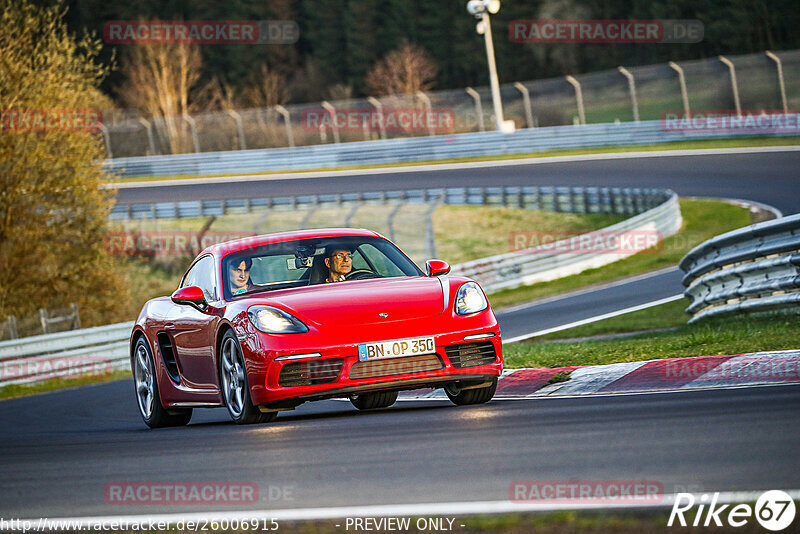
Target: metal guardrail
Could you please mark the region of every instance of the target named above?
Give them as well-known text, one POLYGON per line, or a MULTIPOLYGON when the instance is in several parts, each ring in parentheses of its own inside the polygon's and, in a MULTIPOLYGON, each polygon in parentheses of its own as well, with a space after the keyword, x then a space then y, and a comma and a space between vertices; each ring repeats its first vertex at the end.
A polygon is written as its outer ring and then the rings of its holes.
POLYGON ((494 187, 467 187, 310 195, 156 203, 116 204, 108 218, 114 220, 137 219, 161 219, 218 216, 233 213, 247 213, 266 210, 293 210, 317 208, 350 207, 359 204, 436 203, 456 205, 488 205, 576 213, 600 213, 626 215, 634 215, 658 205, 664 201, 664 190, 647 188, 629 188, 546 186, 500 186, 494 187))
POLYGON ((116 324, 24 338, 0 342, 0 386, 44 380, 50 378, 64 378, 90 374, 100 374, 109 372, 113 369, 125 369, 129 367, 129 341, 134 322, 116 324))
POLYGON ((778 310, 800 312, 800 219, 799 214, 752 225, 717 236, 701 244, 688 253, 680 263, 680 267, 686 274, 683 279, 685 295, 691 302, 686 311, 693 316, 690 323, 707 317, 778 310))
POLYGON ((797 135, 798 131, 789 128, 762 134, 745 128, 740 131, 722 130, 692 130, 668 131, 659 120, 651 121, 547 127, 520 129, 511 134, 496 132, 484 132, 293 147, 107 159, 104 164, 104 170, 122 177, 181 175, 218 175, 285 170, 302 170, 337 167, 439 160, 452 158, 530 153, 558 149, 654 144, 678 141, 760 135, 780 136, 797 135))
POLYGON ((681 228, 682 220, 677 194, 667 190, 650 190, 648 196, 647 211, 621 222, 603 229, 553 243, 468 262, 453 267, 452 272, 470 277, 478 281, 487 293, 576 274, 584 270, 609 264, 635 252, 634 250, 621 248, 609 249, 576 246, 584 236, 589 244, 598 240, 603 243, 616 242, 633 235, 664 238, 674 234, 681 228))

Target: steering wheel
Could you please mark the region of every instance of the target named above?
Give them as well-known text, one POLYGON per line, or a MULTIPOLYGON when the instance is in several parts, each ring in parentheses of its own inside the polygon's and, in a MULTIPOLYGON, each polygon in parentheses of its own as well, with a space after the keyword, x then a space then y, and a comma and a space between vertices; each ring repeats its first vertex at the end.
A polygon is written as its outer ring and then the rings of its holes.
POLYGON ((343 277, 346 281, 353 280, 358 280, 376 278, 380 278, 381 276, 374 272, 368 269, 358 269, 352 271, 343 277))

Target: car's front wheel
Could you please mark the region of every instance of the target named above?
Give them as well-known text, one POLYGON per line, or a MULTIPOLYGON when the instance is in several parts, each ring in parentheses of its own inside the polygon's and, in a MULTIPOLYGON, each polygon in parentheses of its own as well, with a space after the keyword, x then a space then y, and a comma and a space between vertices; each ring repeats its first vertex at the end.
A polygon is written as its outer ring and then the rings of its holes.
POLYGON ((396 390, 392 392, 384 392, 368 393, 350 396, 351 403, 359 410, 371 410, 389 407, 395 403, 398 397, 398 393, 396 390))
POLYGON ((466 389, 462 389, 458 384, 448 384, 444 389, 447 396, 455 405, 465 405, 480 404, 488 402, 494 396, 497 386, 497 378, 494 378, 490 385, 482 387, 466 389))
POLYGON ((136 397, 140 414, 147 425, 152 428, 187 425, 192 415, 192 408, 173 410, 168 410, 162 406, 156 377, 154 361, 149 345, 144 337, 140 336, 135 345, 132 365, 136 397))
POLYGON ((232 330, 228 330, 222 338, 219 362, 220 385, 224 402, 233 421, 239 424, 265 423, 273 420, 277 417, 277 412, 262 413, 251 401, 250 390, 243 355, 237 338, 232 330))

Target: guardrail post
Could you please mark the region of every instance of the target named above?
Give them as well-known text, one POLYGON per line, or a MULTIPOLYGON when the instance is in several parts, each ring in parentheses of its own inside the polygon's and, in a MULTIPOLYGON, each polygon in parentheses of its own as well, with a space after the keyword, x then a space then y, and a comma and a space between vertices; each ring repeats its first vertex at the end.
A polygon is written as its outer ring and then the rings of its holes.
POLYGON ((107 127, 101 122, 99 121, 98 126, 103 136, 107 155, 108 158, 113 158, 113 154, 112 152, 109 132, 107 127))
POLYGON ((193 142, 194 150, 196 154, 200 152, 199 138, 197 133, 196 124, 195 120, 187 113, 183 113, 183 119, 189 124, 193 142))
POLYGON ((622 66, 619 66, 618 69, 620 73, 627 78, 630 96, 631 97, 632 107, 634 122, 640 122, 638 105, 634 78, 631 72, 627 69, 622 66))
POLYGON ((316 212, 318 208, 316 200, 313 204, 308 207, 308 213, 304 217, 300 225, 300 229, 306 229, 308 224, 313 216, 316 212))
POLYGON ((430 99, 427 94, 422 91, 417 91, 416 95, 424 102, 428 116, 426 121, 428 124, 429 136, 433 136, 435 135, 433 127, 431 126, 432 108, 430 99))
POLYGON ((7 320, 10 337, 12 339, 18 339, 19 335, 18 334, 16 319, 15 315, 10 315, 7 320))
POLYGON ((473 98, 475 105, 475 110, 477 118, 477 122, 479 131, 481 132, 485 131, 483 120, 482 104, 481 102, 479 93, 471 87, 466 87, 465 91, 473 98))
POLYGON ((742 115, 736 75, 735 68, 734 64, 728 59, 720 54, 719 59, 728 67, 730 74, 731 83, 736 111, 738 116, 742 115))
POLYGON ((246 146, 245 137, 242 120, 240 114, 234 110, 227 110, 226 113, 233 118, 236 124, 238 133, 240 148, 242 150, 246 150, 246 146))
POLYGON ((326 101, 322 101, 321 106, 331 115, 331 128, 334 137, 334 141, 336 144, 340 143, 340 139, 338 127, 336 123, 336 112, 335 107, 326 101))
POLYGON ((72 303, 71 306, 73 317, 72 325, 72 329, 81 329, 81 324, 79 312, 77 303, 72 303))
POLYGON ((386 130, 384 121, 383 110, 383 106, 381 102, 374 97, 368 95, 367 99, 370 104, 374 106, 378 114, 380 135, 381 139, 387 139, 386 130))
POLYGON ((586 123, 584 106, 582 92, 581 84, 577 79, 570 75, 566 76, 567 83, 570 83, 574 87, 576 96, 580 124, 585 125, 586 123))
POLYGON ((682 68, 676 63, 671 61, 667 64, 678 73, 682 100, 682 101, 686 118, 690 118, 690 110, 688 98, 688 94, 684 72, 682 68))
POLYGON ((782 63, 780 59, 777 55, 770 51, 766 51, 765 54, 776 63, 778 77, 779 87, 784 114, 788 114, 788 108, 785 87, 783 71, 782 67, 782 63))
POLYGON ((436 258, 436 247, 434 230, 432 218, 434 212, 442 200, 439 197, 429 208, 425 215, 426 217, 425 242, 425 249, 426 261, 430 259, 436 258))
POLYGON ((41 307, 40 312, 40 318, 43 334, 50 334, 48 320, 49 319, 49 315, 47 310, 41 307))
POLYGON ((139 117, 138 120, 145 128, 147 133, 148 142, 150 151, 150 155, 156 155, 157 153, 155 148, 154 135, 153 137, 152 127, 150 122, 143 118, 139 117))
POLYGON ((352 227, 351 224, 352 219, 353 219, 357 212, 359 210, 363 203, 359 201, 357 201, 356 205, 353 207, 346 217, 345 222, 345 227, 352 227))
POLYGON ((522 93, 523 98, 523 102, 526 118, 527 124, 530 129, 535 127, 533 118, 529 92, 528 88, 520 82, 515 82, 514 87, 522 93))
POLYGON ((289 111, 285 107, 281 105, 277 105, 273 107, 277 112, 281 114, 284 120, 289 147, 293 147, 295 146, 292 128, 291 125, 291 119, 289 111))
POLYGON ((403 203, 398 203, 394 210, 393 208, 387 218, 387 222, 389 233, 389 237, 390 241, 395 241, 394 220, 397 214, 403 206, 403 203))

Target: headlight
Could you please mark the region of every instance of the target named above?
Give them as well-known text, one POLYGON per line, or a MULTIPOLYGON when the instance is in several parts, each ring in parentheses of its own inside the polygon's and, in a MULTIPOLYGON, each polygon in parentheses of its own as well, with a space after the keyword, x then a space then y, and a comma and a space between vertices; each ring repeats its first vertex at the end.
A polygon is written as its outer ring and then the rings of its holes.
POLYGON ((455 304, 455 312, 460 315, 464 315, 482 311, 488 307, 488 303, 482 291, 475 282, 468 282, 460 286, 456 295, 455 304))
POLYGON ((248 308, 248 316, 252 324, 260 331, 266 333, 286 334, 295 333, 303 333, 308 331, 308 327, 295 317, 284 311, 270 306, 262 305, 258 305, 248 308))

